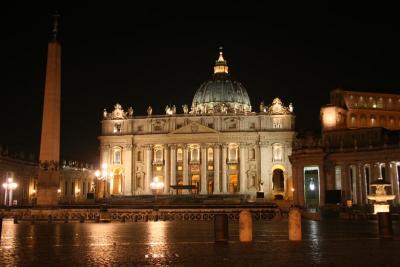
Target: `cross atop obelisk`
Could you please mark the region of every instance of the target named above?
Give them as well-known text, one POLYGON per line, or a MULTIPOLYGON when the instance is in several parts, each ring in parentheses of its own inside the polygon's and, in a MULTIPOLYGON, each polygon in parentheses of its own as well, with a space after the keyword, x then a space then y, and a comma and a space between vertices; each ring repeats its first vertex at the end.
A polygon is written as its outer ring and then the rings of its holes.
POLYGON ((53 16, 54 20, 52 32, 53 36, 52 40, 48 43, 48 51, 46 71, 44 99, 43 109, 42 126, 40 150, 40 167, 38 180, 37 205, 44 206, 52 206, 57 205, 57 192, 59 185, 59 175, 58 166, 60 155, 60 119, 61 97, 61 45, 57 39, 58 29, 58 22, 59 16, 57 13, 53 16))

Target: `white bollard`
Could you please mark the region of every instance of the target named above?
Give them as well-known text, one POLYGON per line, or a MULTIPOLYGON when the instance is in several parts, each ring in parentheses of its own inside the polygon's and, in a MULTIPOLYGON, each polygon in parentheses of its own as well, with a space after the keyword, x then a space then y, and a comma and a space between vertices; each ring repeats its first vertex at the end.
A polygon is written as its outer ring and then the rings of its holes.
POLYGON ((239 223, 239 238, 240 242, 251 242, 252 240, 252 227, 253 229, 252 220, 252 215, 250 211, 248 210, 244 210, 240 212, 239 223))
POLYGON ((301 219, 301 213, 299 209, 300 208, 291 208, 289 212, 288 224, 289 230, 289 240, 292 241, 301 241, 302 239, 301 219))

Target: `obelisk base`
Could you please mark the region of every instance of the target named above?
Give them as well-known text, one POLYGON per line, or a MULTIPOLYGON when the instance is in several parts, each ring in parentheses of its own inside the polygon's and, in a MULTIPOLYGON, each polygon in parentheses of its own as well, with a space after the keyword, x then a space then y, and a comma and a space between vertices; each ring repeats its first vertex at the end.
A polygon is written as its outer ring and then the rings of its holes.
POLYGON ((40 169, 39 172, 37 191, 37 206, 50 207, 58 205, 58 199, 59 177, 59 170, 46 170, 40 169))

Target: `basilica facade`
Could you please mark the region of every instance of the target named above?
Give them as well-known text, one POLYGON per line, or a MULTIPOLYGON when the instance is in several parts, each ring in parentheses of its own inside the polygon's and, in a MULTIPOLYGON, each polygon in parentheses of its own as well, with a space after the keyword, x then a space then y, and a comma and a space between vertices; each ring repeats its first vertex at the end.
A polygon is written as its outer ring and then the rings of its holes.
POLYGON ((99 178, 97 189, 98 197, 162 194, 200 194, 204 195, 219 194, 235 194, 253 196, 262 190, 266 199, 282 198, 287 199, 292 197, 292 171, 288 156, 292 154, 292 143, 295 136, 294 127, 295 118, 292 104, 285 106, 278 97, 269 105, 260 104, 258 112, 253 111, 248 94, 244 86, 230 77, 227 63, 221 51, 215 63, 213 76, 201 85, 195 93, 191 106, 185 105, 178 108, 174 105, 165 107, 165 114, 153 114, 151 106, 147 110, 147 116, 136 116, 132 107, 125 109, 117 103, 111 113, 104 110, 102 122, 102 132, 100 138, 100 163, 103 169, 96 174, 99 178))

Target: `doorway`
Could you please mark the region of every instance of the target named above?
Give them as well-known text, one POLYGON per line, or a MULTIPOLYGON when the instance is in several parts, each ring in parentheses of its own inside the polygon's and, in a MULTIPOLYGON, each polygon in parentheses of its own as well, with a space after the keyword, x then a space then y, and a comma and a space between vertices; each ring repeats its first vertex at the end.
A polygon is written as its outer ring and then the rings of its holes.
POLYGON ((305 203, 308 208, 318 208, 319 206, 319 167, 305 167, 304 170, 304 193, 305 203))

